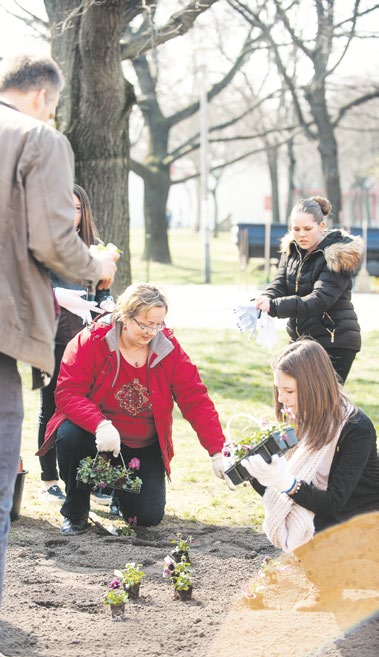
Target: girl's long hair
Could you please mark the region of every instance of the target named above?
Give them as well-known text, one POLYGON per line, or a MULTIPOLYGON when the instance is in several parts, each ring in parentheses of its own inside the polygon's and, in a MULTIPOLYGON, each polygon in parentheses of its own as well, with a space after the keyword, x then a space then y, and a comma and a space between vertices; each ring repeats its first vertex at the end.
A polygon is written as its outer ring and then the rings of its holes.
MULTIPOLYGON (((346 414, 346 410, 349 403, 338 380, 330 359, 327 353, 322 346, 312 339, 302 339, 287 346, 273 363, 273 368, 295 379, 297 384, 297 404, 296 427, 297 436, 299 440, 304 439, 311 449, 318 450, 333 439, 346 414)), ((274 395, 276 416, 278 420, 282 420, 283 404, 278 401, 278 389, 274 386, 274 395)))
POLYGON ((77 184, 74 184, 73 192, 80 202, 81 206, 81 220, 78 229, 78 234, 88 247, 93 244, 96 244, 99 240, 88 195, 86 191, 82 187, 77 184))

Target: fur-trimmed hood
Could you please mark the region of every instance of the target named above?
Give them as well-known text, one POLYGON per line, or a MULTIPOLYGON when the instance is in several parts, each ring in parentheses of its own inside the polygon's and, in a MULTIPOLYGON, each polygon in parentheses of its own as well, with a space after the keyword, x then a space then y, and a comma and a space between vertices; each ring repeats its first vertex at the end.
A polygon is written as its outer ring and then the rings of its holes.
MULTIPOLYGON (((323 252, 328 269, 336 273, 347 273, 355 275, 359 269, 363 261, 365 254, 365 248, 363 239, 359 236, 354 236, 342 229, 334 229, 329 231, 313 253, 323 252)), ((291 232, 289 232, 282 238, 281 243, 280 252, 289 255, 294 248, 300 253, 300 248, 295 241, 291 232)))

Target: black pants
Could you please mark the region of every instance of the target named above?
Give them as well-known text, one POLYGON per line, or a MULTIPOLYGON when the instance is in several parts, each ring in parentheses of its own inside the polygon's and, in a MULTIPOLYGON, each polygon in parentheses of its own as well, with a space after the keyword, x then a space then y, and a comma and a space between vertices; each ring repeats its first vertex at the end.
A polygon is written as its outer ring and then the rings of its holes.
MULTIPOLYGON (((132 449, 122 444, 121 449, 126 466, 132 457, 137 457, 140 461, 140 469, 138 473, 143 483, 139 494, 117 491, 117 496, 122 514, 125 520, 136 517, 138 525, 143 526, 157 525, 163 518, 166 500, 165 479, 165 472, 158 442, 150 446, 138 449, 132 449)), ((96 453, 95 437, 66 419, 58 429, 56 443, 60 475, 66 486, 66 499, 61 509, 61 514, 75 522, 88 518, 90 503, 90 490, 86 488, 77 487, 76 473, 80 460, 88 456, 94 457, 96 453)))
POLYGON ((333 367, 340 379, 342 384, 344 384, 350 371, 353 362, 356 356, 357 352, 350 349, 342 348, 325 348, 331 360, 333 367))
MULTIPOLYGON (((55 349, 55 367, 53 375, 49 385, 41 389, 40 394, 40 400, 41 404, 40 409, 38 433, 38 449, 42 446, 45 437, 46 425, 54 413, 56 408, 54 395, 61 362, 66 345, 56 344, 55 349)), ((39 457, 41 469, 41 481, 51 481, 58 480, 58 474, 56 460, 56 450, 54 446, 43 456, 39 457)))

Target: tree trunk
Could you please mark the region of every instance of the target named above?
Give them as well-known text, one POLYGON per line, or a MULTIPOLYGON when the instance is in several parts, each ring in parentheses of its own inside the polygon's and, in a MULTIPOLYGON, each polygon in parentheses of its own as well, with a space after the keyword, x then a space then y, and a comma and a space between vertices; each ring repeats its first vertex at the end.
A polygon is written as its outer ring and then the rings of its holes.
POLYGON ((149 170, 148 177, 148 181, 144 178, 144 204, 145 226, 145 247, 143 257, 145 259, 167 264, 171 264, 171 259, 168 242, 167 205, 168 196, 171 182, 168 169, 160 168, 154 171, 149 170))
POLYGON ((168 151, 169 125, 159 106, 156 87, 156 76, 152 74, 146 55, 141 55, 133 59, 132 64, 137 75, 141 90, 139 105, 144 117, 148 133, 148 152, 142 165, 136 164, 134 172, 143 177, 144 183, 145 244, 143 258, 162 263, 172 263, 168 245, 167 202, 171 182, 170 180, 169 165, 164 165, 163 160, 168 151))
POLYGON ((311 108, 312 114, 318 129, 318 149, 320 153, 325 190, 325 194, 331 203, 332 208, 331 215, 334 224, 339 225, 342 211, 342 206, 340 180, 338 158, 338 148, 333 126, 330 119, 326 103, 326 95, 324 85, 316 84, 313 87, 308 89, 306 93, 306 98, 311 108))
POLYGON ((58 115, 58 126, 68 137, 74 150, 76 161, 76 179, 88 192, 100 237, 105 243, 112 241, 124 252, 118 263, 118 270, 113 292, 120 293, 131 281, 129 238, 128 177, 129 167, 129 149, 128 116, 135 99, 132 86, 126 81, 122 73, 119 43, 124 24, 125 1, 113 0, 106 3, 94 3, 90 0, 45 0, 52 33, 52 54, 62 68, 67 82, 58 115))

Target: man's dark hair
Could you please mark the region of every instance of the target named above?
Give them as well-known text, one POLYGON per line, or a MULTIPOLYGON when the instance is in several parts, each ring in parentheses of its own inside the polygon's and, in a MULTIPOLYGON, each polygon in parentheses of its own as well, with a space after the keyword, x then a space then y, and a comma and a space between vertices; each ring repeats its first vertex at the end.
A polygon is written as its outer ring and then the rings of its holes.
POLYGON ((45 88, 50 92, 53 90, 60 92, 64 85, 64 80, 63 75, 59 67, 55 61, 49 57, 44 57, 26 54, 23 54, 12 57, 3 59, 0 63, 0 92, 4 92, 11 89, 16 89, 23 92, 45 88))

